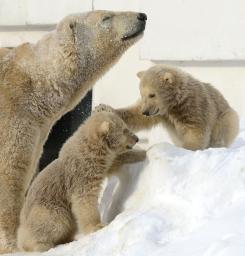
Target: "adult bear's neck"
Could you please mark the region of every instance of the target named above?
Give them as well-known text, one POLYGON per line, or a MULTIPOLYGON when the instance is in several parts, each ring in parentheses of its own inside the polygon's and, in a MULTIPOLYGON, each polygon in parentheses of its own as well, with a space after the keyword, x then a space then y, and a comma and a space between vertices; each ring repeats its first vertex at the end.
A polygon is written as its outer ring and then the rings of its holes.
POLYGON ((105 72, 119 59, 122 54, 119 51, 115 54, 110 56, 105 52, 95 52, 92 48, 86 47, 82 49, 78 49, 72 42, 62 45, 62 41, 58 40, 54 35, 51 34, 38 42, 36 46, 37 56, 37 66, 40 66, 42 70, 42 83, 47 93, 48 92, 53 94, 59 104, 58 108, 61 112, 61 115, 75 107, 86 93, 105 72))

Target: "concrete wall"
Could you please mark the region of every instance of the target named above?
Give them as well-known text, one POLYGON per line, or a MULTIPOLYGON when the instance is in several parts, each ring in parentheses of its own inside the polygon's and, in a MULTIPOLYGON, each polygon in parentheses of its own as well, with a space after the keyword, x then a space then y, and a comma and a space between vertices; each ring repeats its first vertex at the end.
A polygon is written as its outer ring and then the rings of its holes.
POLYGON ((194 61, 241 60, 245 60, 245 36, 241 33, 244 29, 245 18, 244 14, 245 4, 244 0, 204 0, 165 0, 161 1, 157 0, 140 0, 140 8, 148 13, 149 19, 141 51, 141 57, 154 60, 190 61, 194 61))
POLYGON ((66 15, 70 13, 79 12, 83 12, 87 11, 92 10, 92 0, 41 0, 0 0, 0 26, 40 25, 54 24, 66 15))

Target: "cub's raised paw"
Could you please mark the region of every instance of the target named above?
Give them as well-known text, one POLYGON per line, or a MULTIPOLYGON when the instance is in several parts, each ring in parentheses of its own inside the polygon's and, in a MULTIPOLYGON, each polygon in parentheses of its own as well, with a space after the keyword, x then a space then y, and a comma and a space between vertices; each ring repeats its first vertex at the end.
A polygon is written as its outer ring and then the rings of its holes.
POLYGON ((115 111, 111 106, 104 104, 100 104, 94 108, 93 113, 101 112, 105 112, 103 111, 107 112, 111 112, 115 113, 115 111))
POLYGON ((132 150, 131 153, 131 158, 134 160, 131 162, 140 162, 145 160, 146 158, 146 151, 144 150, 132 150))
POLYGON ((135 154, 137 154, 137 157, 138 161, 144 161, 146 158, 146 153, 148 153, 144 150, 136 150, 139 152, 135 154))
POLYGON ((146 151, 144 150, 137 150, 133 149, 128 151, 124 153, 123 153, 117 157, 116 161, 121 164, 126 164, 140 162, 145 160, 146 158, 146 151))

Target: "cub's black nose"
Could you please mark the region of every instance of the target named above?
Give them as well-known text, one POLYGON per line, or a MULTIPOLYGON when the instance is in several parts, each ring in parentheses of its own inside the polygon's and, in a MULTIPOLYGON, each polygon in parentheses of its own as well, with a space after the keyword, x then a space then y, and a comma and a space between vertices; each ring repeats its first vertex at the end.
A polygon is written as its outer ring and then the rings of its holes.
POLYGON ((149 112, 150 111, 145 111, 144 110, 143 115, 148 116, 150 115, 149 112))
POLYGON ((136 143, 140 140, 138 139, 140 138, 136 137, 136 143))
POLYGON ((137 17, 138 20, 145 21, 147 20, 147 15, 144 13, 139 13, 137 17))

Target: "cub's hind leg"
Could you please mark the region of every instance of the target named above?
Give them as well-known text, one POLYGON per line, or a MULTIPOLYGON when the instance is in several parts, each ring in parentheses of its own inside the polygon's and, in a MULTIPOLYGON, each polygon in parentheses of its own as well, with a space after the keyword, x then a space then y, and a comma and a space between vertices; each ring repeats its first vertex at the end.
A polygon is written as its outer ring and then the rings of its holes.
POLYGON ((72 241, 76 231, 75 226, 74 220, 66 210, 58 207, 51 210, 42 206, 34 206, 26 218, 26 220, 22 213, 21 219, 21 223, 18 232, 18 248, 23 251, 45 251, 56 246, 56 245, 72 241))
POLYGON ((210 134, 209 132, 202 129, 196 128, 184 128, 181 132, 178 137, 180 138, 182 145, 183 148, 195 151, 196 150, 201 150, 206 148, 209 147, 210 138, 210 134))
POLYGON ((228 147, 233 142, 237 135, 239 131, 239 118, 237 114, 233 109, 229 109, 226 113, 221 116, 216 122, 216 123, 212 132, 211 141, 211 147, 228 147))

